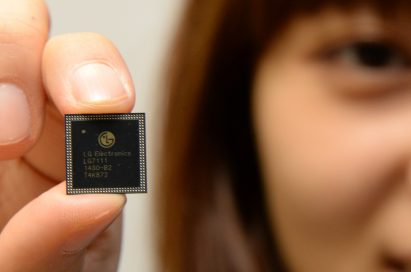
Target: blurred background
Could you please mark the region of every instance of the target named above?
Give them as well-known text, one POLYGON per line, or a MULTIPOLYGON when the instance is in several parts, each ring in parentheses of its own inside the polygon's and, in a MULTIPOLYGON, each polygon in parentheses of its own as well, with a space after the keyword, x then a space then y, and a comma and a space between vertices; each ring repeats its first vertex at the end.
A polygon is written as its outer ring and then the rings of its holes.
POLYGON ((100 0, 68 1, 54 0, 47 0, 52 20, 51 36, 71 32, 97 32, 103 34, 115 43, 122 54, 133 76, 137 94, 134 112, 145 112, 147 117, 147 138, 148 194, 128 195, 128 201, 125 209, 123 243, 119 272, 128 272, 141 271, 146 272, 159 271, 156 262, 155 233, 162 228, 156 225, 153 207, 158 180, 156 180, 156 165, 159 158, 159 139, 161 134, 163 107, 164 81, 163 83, 164 68, 170 44, 175 35, 176 28, 184 6, 184 0, 118 0, 114 1, 100 0))

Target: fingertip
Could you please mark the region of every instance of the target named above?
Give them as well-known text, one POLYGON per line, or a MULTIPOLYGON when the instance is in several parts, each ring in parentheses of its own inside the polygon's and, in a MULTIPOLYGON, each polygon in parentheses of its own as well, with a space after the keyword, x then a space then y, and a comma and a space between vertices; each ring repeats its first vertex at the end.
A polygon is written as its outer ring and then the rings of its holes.
POLYGON ((21 156, 33 146, 41 133, 44 111, 44 96, 40 69, 42 52, 49 33, 49 21, 47 5, 41 0, 31 1, 0 1, 0 24, 1 28, 0 43, 0 154, 0 160, 10 160, 21 156))
MULTIPOLYGON (((103 217, 114 217, 119 214, 126 203, 126 198, 124 194, 86 194, 68 195, 66 192, 66 182, 61 182, 61 183, 42 194, 39 198, 43 205, 48 205, 49 201, 54 203, 53 209, 59 213, 59 217, 63 220, 77 220, 81 221, 94 220, 97 218, 101 219, 103 217), (73 217, 73 212, 80 213, 73 217)), ((76 222, 71 222, 69 223, 78 226, 76 222)), ((88 225, 88 222, 84 223, 88 225)))
POLYGON ((98 34, 92 33, 76 33, 58 36, 49 41, 45 49, 43 57, 43 76, 47 91, 57 107, 63 113, 109 113, 129 112, 134 107, 135 95, 134 85, 127 67, 121 55, 111 41, 98 34))
POLYGON ((92 194, 66 195, 66 183, 62 182, 41 196, 46 206, 50 203, 55 203, 51 213, 58 213, 54 219, 60 226, 65 226, 65 232, 63 240, 61 243, 61 251, 65 254, 76 254, 82 251, 120 215, 122 210, 126 203, 126 197, 122 194, 92 194))
POLYGON ((88 246, 118 218, 125 203, 125 195, 66 195, 64 182, 44 193, 21 209, 7 224, 0 235, 0 263, 7 269, 12 267, 20 271, 66 271, 67 265, 81 267, 83 253, 88 246), (42 270, 48 266, 52 270, 42 270))
POLYGON ((44 95, 39 91, 30 93, 17 84, 11 83, 0 83, 0 160, 11 159, 17 158, 29 150, 36 142, 40 135, 43 123, 44 113, 43 104, 44 106, 44 95))

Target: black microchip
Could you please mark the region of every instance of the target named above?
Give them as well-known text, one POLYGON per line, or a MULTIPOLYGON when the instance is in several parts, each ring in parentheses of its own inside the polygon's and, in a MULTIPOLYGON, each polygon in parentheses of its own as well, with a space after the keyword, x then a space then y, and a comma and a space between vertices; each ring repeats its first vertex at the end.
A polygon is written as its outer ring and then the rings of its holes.
POLYGON ((146 178, 146 158, 145 135, 145 113, 131 113, 129 114, 71 114, 65 115, 66 146, 66 172, 67 194, 108 193, 147 193, 146 178))

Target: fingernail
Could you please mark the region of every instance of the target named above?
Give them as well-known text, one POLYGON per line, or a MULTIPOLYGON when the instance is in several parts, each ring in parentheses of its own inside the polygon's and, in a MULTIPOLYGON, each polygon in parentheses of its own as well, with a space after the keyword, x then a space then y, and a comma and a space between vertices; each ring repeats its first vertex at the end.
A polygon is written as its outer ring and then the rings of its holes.
POLYGON ((30 111, 27 99, 24 92, 14 84, 0 84, 0 145, 8 144, 20 141, 29 135, 31 122, 30 111))
POLYGON ((121 81, 120 76, 117 72, 107 65, 95 63, 93 64, 86 64, 76 69, 73 78, 73 93, 74 97, 78 102, 91 104, 96 103, 108 102, 109 101, 123 99, 128 97, 128 93, 125 87, 121 81))

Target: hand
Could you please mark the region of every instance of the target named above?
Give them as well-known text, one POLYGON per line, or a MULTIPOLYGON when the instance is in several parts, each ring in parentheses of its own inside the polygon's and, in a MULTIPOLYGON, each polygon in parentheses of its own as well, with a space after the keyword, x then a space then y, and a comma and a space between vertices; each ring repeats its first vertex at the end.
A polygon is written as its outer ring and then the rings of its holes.
POLYGON ((64 182, 65 170, 63 113, 76 113, 129 112, 135 102, 133 84, 126 66, 116 48, 106 39, 96 34, 88 33, 68 34, 48 40, 49 24, 48 12, 42 0, 2 0, 0 4, 0 231, 0 267, 2 272, 94 271, 105 272, 116 270, 120 245, 121 211, 126 199, 123 195, 88 195, 66 196, 64 182))

